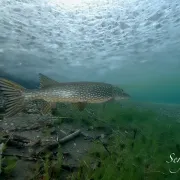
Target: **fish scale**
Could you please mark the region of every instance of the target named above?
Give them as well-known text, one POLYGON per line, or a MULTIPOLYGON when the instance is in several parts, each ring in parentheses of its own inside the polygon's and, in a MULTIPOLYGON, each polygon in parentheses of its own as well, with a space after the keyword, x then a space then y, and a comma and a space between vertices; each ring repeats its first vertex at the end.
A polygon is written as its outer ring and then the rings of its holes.
POLYGON ((38 100, 42 101, 42 112, 46 114, 50 110, 54 103, 60 102, 63 103, 70 103, 77 104, 79 110, 83 110, 87 103, 101 103, 116 99, 118 98, 121 99, 129 98, 130 96, 122 90, 122 89, 107 83, 99 82, 74 82, 60 83, 44 75, 40 74, 40 88, 32 90, 26 89, 20 85, 8 80, 0 78, 0 89, 6 98, 6 102, 5 104, 6 108, 6 112, 5 117, 9 117, 14 115, 23 109, 27 103, 33 100, 38 100))

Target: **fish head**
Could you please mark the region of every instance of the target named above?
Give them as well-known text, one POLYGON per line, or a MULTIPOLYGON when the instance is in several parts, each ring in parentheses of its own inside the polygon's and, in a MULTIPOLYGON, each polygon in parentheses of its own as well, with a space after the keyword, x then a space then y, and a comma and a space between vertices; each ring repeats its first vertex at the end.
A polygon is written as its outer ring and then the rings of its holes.
POLYGON ((128 93, 124 92, 124 90, 118 87, 114 87, 113 90, 113 96, 115 100, 128 99, 130 98, 130 95, 128 93))

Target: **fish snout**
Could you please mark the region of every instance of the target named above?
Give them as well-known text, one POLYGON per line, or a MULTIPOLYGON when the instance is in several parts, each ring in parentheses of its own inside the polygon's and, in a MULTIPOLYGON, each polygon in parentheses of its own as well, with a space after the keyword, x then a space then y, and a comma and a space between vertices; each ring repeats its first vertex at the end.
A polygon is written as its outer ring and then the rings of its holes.
POLYGON ((129 94, 122 92, 124 93, 119 96, 115 96, 115 98, 114 99, 118 101, 119 100, 125 99, 129 99, 131 96, 129 94))
POLYGON ((124 98, 127 98, 128 99, 132 97, 128 94, 126 93, 123 93, 124 98))

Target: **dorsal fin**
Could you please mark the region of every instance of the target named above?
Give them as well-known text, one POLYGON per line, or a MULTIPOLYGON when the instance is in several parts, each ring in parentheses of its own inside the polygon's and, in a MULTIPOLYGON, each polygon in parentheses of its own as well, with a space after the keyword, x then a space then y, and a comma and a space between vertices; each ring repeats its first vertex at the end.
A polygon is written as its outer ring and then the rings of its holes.
POLYGON ((60 84, 60 83, 44 75, 40 73, 39 74, 40 84, 40 88, 44 88, 52 86, 56 86, 60 84))

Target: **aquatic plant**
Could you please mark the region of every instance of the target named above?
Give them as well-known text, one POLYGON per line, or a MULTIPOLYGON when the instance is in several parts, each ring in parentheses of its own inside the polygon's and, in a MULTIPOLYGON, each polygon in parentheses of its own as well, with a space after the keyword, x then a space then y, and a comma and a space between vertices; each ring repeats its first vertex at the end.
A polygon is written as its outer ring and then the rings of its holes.
MULTIPOLYGON (((176 120, 165 116, 160 116, 150 110, 146 110, 140 111, 135 108, 123 108, 118 110, 111 105, 111 111, 105 111, 97 116, 109 125, 109 128, 113 128, 113 132, 109 138, 105 148, 101 142, 94 142, 94 148, 89 153, 86 159, 82 161, 80 169, 69 178, 75 180, 91 180, 89 179, 98 180, 111 180, 144 179, 178 179, 179 175, 170 173, 170 165, 165 161, 169 160, 169 155, 173 152, 178 154, 180 152, 178 147, 180 143, 179 136, 179 132, 176 120)), ((178 165, 176 164, 175 168, 178 169, 178 165)), ((171 164, 173 168, 175 165, 171 164)))
MULTIPOLYGON (((33 171, 33 177, 29 178, 35 180, 41 178, 48 180, 55 179, 82 180, 132 180, 146 179, 148 180, 155 179, 159 180, 164 179, 169 179, 176 180, 179 176, 178 172, 173 174, 169 171, 178 171, 178 163, 167 163, 170 159, 170 154, 175 153, 177 156, 180 151, 179 128, 179 124, 177 120, 165 115, 160 115, 149 109, 141 109, 134 107, 123 107, 116 103, 110 103, 105 106, 107 107, 89 105, 87 111, 79 112, 73 108, 69 110, 69 116, 65 118, 64 110, 57 108, 55 121, 50 126, 40 129, 47 137, 51 135, 51 127, 57 130, 67 126, 68 127, 77 127, 88 132, 93 133, 93 131, 100 132, 91 142, 84 140, 92 145, 93 145, 80 161, 77 156, 75 165, 71 169, 71 165, 66 163, 66 156, 70 157, 71 153, 63 152, 63 148, 68 146, 56 146, 52 149, 48 149, 41 154, 37 153, 35 157, 31 158, 35 163, 36 161, 33 171)), ((8 167, 6 172, 10 172, 11 166, 8 167)), ((85 135, 81 134, 81 138, 87 138, 85 135)), ((73 133, 69 131, 65 137, 73 133)))
POLYGON ((4 166, 2 169, 2 171, 6 176, 6 178, 9 174, 9 177, 15 168, 17 163, 17 158, 15 157, 5 157, 7 158, 3 158, 3 162, 4 166))
POLYGON ((3 143, 0 144, 1 145, 0 154, 0 175, 1 175, 7 178, 7 177, 11 175, 16 166, 17 160, 17 158, 15 157, 3 157, 3 153, 5 152, 7 146, 7 142, 3 143))

